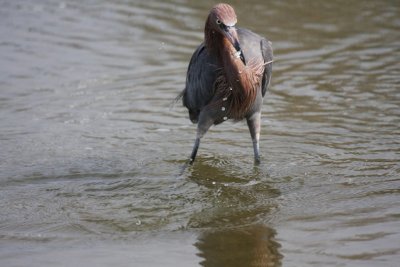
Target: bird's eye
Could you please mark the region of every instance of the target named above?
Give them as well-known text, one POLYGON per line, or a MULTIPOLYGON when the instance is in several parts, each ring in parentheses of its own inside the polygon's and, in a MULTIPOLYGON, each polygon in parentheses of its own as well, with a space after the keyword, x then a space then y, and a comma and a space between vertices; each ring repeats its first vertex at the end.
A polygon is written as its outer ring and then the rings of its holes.
POLYGON ((221 22, 218 18, 216 21, 217 24, 221 24, 221 22))

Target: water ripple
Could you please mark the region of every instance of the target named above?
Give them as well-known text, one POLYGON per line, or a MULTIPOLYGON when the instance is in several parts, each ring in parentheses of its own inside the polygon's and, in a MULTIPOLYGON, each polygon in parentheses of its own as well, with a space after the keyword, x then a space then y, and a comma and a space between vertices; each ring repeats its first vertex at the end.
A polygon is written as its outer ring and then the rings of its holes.
MULTIPOLYGON (((190 1, 74 1, 63 2, 51 0, 38 1, 20 0, 0 3, 0 34, 5 37, 0 42, 0 172, 0 242, 5 241, 11 249, 38 244, 81 244, 98 240, 108 249, 110 240, 136 242, 150 251, 160 251, 158 235, 154 247, 146 247, 150 233, 169 233, 181 242, 187 237, 182 233, 193 233, 190 246, 208 263, 215 257, 209 246, 219 244, 229 248, 237 244, 254 244, 239 250, 248 252, 263 251, 256 259, 274 258, 274 265, 296 266, 378 265, 396 262, 399 220, 400 127, 399 7, 393 1, 369 2, 316 1, 276 2, 266 3, 255 0, 235 4, 240 24, 266 36, 273 41, 275 57, 272 85, 264 101, 261 140, 262 164, 254 167, 252 145, 246 123, 228 123, 211 128, 202 142, 197 161, 180 173, 191 151, 196 129, 188 120, 187 111, 178 103, 173 106, 175 97, 184 87, 187 64, 193 51, 203 38, 203 23, 211 3, 190 1)), ((29 255, 19 255, 2 265, 13 265, 15 258, 27 259, 29 255)), ((221 257, 232 258, 232 253, 219 251, 221 257)), ((15 255, 8 251, 0 255, 15 255)))

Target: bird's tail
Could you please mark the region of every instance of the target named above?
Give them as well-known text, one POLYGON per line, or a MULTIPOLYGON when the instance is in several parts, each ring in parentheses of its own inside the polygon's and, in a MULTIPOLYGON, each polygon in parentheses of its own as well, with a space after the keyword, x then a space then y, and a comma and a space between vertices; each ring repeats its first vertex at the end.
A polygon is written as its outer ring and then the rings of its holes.
POLYGON ((184 94, 185 90, 183 90, 171 101, 170 105, 169 110, 172 110, 175 106, 177 102, 181 100, 184 94))

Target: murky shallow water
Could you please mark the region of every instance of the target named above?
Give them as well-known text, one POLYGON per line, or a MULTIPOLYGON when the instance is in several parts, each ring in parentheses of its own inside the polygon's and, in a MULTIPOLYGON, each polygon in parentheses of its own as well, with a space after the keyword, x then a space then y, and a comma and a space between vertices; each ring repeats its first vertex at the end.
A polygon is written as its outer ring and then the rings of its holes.
POLYGON ((192 52, 201 39, 204 19, 213 2, 209 1, 144 1, 128 3, 124 1, 22 1, 0 2, 0 176, 0 262, 2 266, 110 266, 268 266, 396 266, 400 260, 400 85, 400 4, 396 1, 334 2, 298 1, 267 3, 260 1, 232 2, 238 12, 239 24, 268 37, 273 43, 276 58, 271 89, 265 100, 261 142, 262 164, 255 168, 248 130, 244 123, 226 123, 210 130, 201 146, 196 164, 178 175, 191 150, 196 128, 189 123, 186 112, 180 105, 170 108, 172 101, 184 86, 186 67, 192 52))

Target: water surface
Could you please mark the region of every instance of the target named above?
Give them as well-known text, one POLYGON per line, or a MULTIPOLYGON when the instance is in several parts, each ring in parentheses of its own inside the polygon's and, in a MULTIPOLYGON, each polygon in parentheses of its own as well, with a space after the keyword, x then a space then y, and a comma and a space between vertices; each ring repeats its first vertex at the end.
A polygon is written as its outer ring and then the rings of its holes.
POLYGON ((184 86, 186 68, 192 52, 202 40, 204 20, 213 1, 52 1, 0 1, 0 225, 0 265, 9 266, 199 266, 396 266, 400 260, 400 85, 400 6, 398 1, 245 1, 232 1, 241 25, 265 36, 273 42, 275 57, 272 85, 264 100, 261 142, 262 164, 254 167, 250 136, 245 123, 225 123, 209 130, 201 146, 196 163, 179 174, 190 153, 196 130, 179 103, 171 108, 174 99, 184 86))

